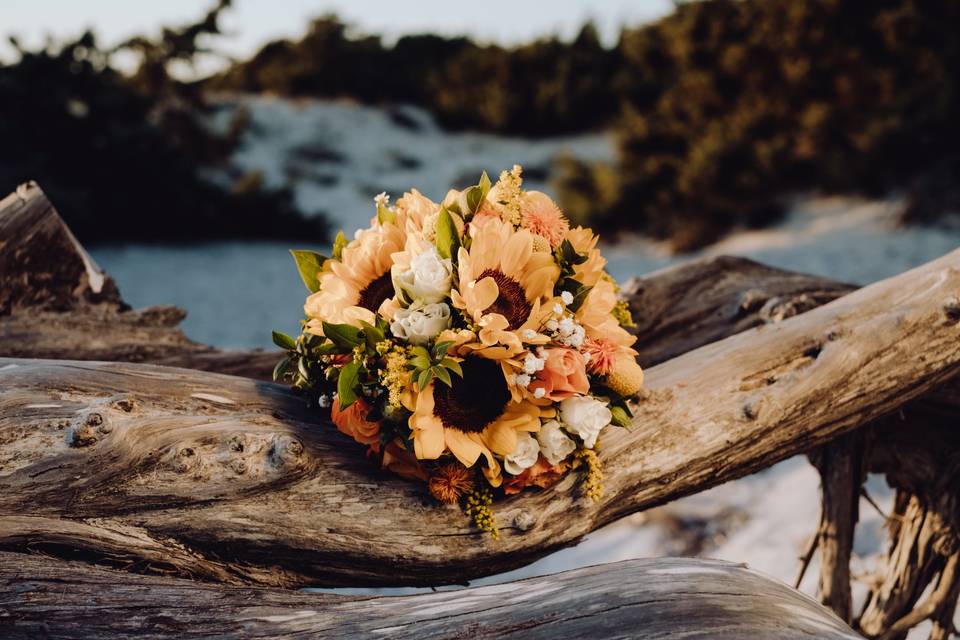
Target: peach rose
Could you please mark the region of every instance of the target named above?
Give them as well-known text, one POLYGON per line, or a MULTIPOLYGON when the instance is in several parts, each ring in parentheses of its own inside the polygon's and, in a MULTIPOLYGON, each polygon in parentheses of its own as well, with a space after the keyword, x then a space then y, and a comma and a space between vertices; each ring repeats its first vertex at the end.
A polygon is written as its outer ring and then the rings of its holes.
POLYGON ((355 402, 344 410, 340 409, 339 398, 335 398, 331 410, 331 417, 338 430, 351 437, 359 443, 369 445, 379 440, 380 422, 371 422, 366 419, 370 409, 369 405, 362 399, 358 398, 355 402))
POLYGON ((589 383, 586 372, 583 356, 577 351, 567 348, 552 348, 546 350, 546 355, 544 368, 536 374, 536 378, 529 384, 529 389, 535 393, 538 388, 544 389, 544 397, 553 401, 561 401, 574 395, 586 394, 589 390, 589 383))
POLYGON ((552 466, 542 455, 533 466, 525 470, 520 475, 511 477, 503 484, 505 495, 512 495, 518 493, 528 486, 534 486, 542 488, 548 488, 560 480, 569 468, 569 464, 565 461, 552 466))

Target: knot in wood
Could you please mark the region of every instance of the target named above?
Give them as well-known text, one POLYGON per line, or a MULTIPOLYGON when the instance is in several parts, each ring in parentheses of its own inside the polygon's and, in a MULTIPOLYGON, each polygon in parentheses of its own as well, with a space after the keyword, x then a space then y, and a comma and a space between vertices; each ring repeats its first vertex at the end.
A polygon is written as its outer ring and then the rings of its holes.
POLYGON ((126 413, 131 413, 135 409, 136 405, 136 401, 132 398, 122 398, 117 400, 113 403, 113 407, 117 409, 126 413))
POLYGON ((178 473, 185 473, 197 467, 200 463, 199 456, 194 448, 188 446, 180 449, 176 452, 171 463, 172 469, 178 473))
POLYGON ((294 466, 298 463, 303 452, 303 446, 298 440, 287 435, 276 436, 268 452, 269 461, 275 466, 280 468, 288 466, 294 466))
POLYGON ((229 449, 234 452, 241 453, 245 451, 246 445, 246 441, 245 437, 241 434, 237 434, 232 436, 229 440, 228 445, 229 449))
POLYGON ((758 316, 767 323, 778 323, 787 318, 797 315, 797 308, 792 300, 784 300, 778 297, 774 297, 767 301, 759 311, 758 316))
POLYGON ((86 447, 95 444, 100 438, 102 434, 108 433, 113 429, 105 422, 103 417, 100 413, 92 412, 80 418, 67 432, 66 437, 68 445, 74 447, 86 447))
POLYGON ((536 523, 536 517, 527 510, 522 510, 513 518, 513 523, 516 528, 524 532, 530 530, 536 523))
POLYGON ((943 310, 949 323, 954 324, 960 322, 960 299, 956 296, 951 296, 943 303, 943 310))
POLYGON ((743 315, 757 310, 764 306, 770 298, 769 294, 762 290, 753 288, 743 292, 740 296, 738 306, 738 315, 743 315))

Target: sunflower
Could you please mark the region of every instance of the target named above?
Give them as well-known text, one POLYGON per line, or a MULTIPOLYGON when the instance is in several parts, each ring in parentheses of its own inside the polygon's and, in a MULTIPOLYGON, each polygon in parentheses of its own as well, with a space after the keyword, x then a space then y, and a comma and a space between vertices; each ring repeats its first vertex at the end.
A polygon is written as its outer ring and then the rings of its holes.
POLYGON ((448 450, 463 466, 472 467, 482 455, 487 463, 484 472, 492 486, 499 486, 501 480, 500 465, 494 454, 504 456, 511 454, 517 446, 519 432, 539 432, 541 408, 530 402, 513 402, 501 365, 496 359, 484 357, 485 351, 479 350, 465 357, 461 362, 463 377, 452 376, 452 386, 432 382, 417 394, 409 424, 413 434, 415 456, 420 459, 437 459, 448 450))
POLYGON ((322 335, 322 322, 351 324, 359 327, 359 321, 373 323, 375 313, 380 312, 389 317, 391 308, 395 305, 395 292, 391 277, 392 254, 403 250, 406 238, 402 229, 396 224, 388 223, 361 231, 343 250, 341 260, 327 260, 319 279, 320 289, 306 299, 304 310, 308 318, 308 331, 317 335, 322 335))
POLYGON ((478 226, 471 226, 472 242, 469 249, 460 248, 458 256, 459 276, 459 290, 451 293, 453 305, 462 310, 476 325, 481 343, 486 346, 502 344, 515 354, 522 350, 521 336, 535 334, 541 319, 540 305, 552 295, 559 270, 550 251, 534 251, 534 237, 527 229, 515 230, 512 224, 489 216, 478 226))

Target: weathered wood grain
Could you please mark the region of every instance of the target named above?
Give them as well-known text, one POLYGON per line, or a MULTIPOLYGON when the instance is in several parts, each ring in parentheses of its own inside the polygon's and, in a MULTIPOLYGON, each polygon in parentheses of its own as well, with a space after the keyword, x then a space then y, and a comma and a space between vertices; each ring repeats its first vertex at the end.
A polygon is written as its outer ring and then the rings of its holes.
POLYGON ((0 318, 25 309, 63 312, 80 307, 92 306, 107 309, 118 310, 124 307, 115 284, 93 261, 66 226, 37 185, 31 182, 20 186, 17 190, 0 201, 0 318))
POLYGON ((632 332, 639 338, 636 344, 641 365, 648 367, 748 329, 781 321, 827 303, 856 289, 855 285, 836 282, 829 279, 777 269, 741 257, 719 256, 693 261, 629 280, 621 287, 637 326, 632 332))
POLYGON ((812 638, 839 640, 860 637, 817 602, 784 585, 738 565, 718 561, 677 559, 637 560, 588 568, 512 583, 400 597, 351 597, 205 584, 172 578, 140 576, 50 560, 42 557, 0 553, 0 635, 6 639, 49 638, 103 640, 126 638, 255 638, 270 637, 431 639, 436 638, 522 638, 526 640, 565 638, 633 638, 656 639, 694 638, 806 640, 812 638))
POLYGON ((190 341, 177 326, 185 316, 185 312, 172 306, 160 306, 134 311, 123 301, 114 281, 100 269, 77 241, 36 183, 27 183, 0 202, 0 356, 148 362, 268 379, 279 355, 261 350, 225 351, 190 341))
POLYGON ((813 447, 891 411, 959 372, 960 328, 950 306, 960 289, 960 250, 922 267, 868 287, 801 315, 748 331, 677 357, 648 371, 648 387, 631 430, 612 430, 600 443, 607 481, 605 498, 597 505, 581 496, 573 475, 549 491, 525 493, 497 505, 502 537, 497 543, 471 529, 459 511, 432 505, 421 486, 378 474, 353 444, 306 413, 299 399, 281 386, 233 377, 143 365, 0 360, 0 477, 8 490, 0 493, 0 548, 21 550, 30 544, 66 558, 76 556, 232 582, 345 585, 440 584, 501 572, 530 562, 622 516, 737 478, 813 447), (102 546, 105 535, 114 541, 107 552, 102 546), (157 550, 170 550, 159 566, 157 550))

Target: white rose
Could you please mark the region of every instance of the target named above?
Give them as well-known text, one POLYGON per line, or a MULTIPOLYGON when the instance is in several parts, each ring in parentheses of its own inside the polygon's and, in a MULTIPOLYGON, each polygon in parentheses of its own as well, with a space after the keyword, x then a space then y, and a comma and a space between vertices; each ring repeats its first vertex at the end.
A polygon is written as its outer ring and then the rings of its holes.
POLYGON ((612 418, 612 414, 605 403, 588 396, 576 396, 560 401, 560 417, 566 430, 579 436, 587 448, 593 448, 600 432, 603 428, 610 424, 612 418))
POLYGON ((451 314, 449 306, 444 303, 437 303, 425 304, 418 302, 405 309, 401 309, 395 312, 390 327, 391 331, 395 337, 415 345, 424 345, 450 326, 451 320, 451 314))
POLYGON ((536 439, 530 434, 524 434, 518 438, 518 443, 513 453, 504 458, 504 469, 509 473, 513 475, 519 475, 526 469, 530 468, 537 462, 540 451, 540 446, 536 439))
POLYGON ((437 303, 441 301, 449 294, 452 284, 452 263, 450 259, 441 259, 435 246, 431 245, 411 260, 410 269, 396 275, 395 284, 406 292, 412 301, 418 300, 428 303, 437 303))
POLYGON ((564 434, 559 423, 554 419, 543 424, 537 436, 541 451, 545 458, 551 465, 555 465, 566 459, 576 448, 576 443, 564 434))

